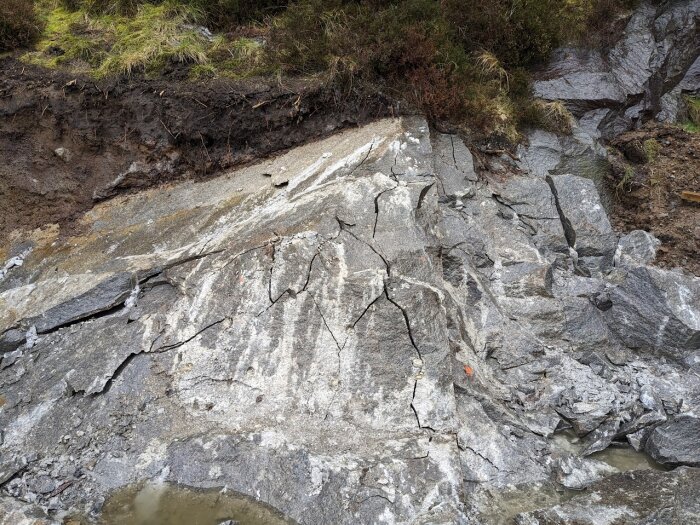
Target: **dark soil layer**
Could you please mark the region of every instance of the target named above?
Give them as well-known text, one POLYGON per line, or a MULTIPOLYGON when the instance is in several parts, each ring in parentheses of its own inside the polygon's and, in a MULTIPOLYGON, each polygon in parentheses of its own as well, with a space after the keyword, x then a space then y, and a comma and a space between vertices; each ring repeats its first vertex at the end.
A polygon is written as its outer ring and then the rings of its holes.
POLYGON ((191 82, 181 79, 177 70, 153 80, 138 78, 106 81, 99 85, 89 79, 70 77, 64 73, 28 66, 9 56, 0 62, 0 240, 14 229, 31 229, 47 223, 60 223, 68 232, 73 221, 97 201, 125 191, 132 191, 174 180, 207 178, 224 169, 243 164, 316 139, 346 126, 358 125, 394 113, 391 100, 381 94, 364 92, 358 89, 342 94, 320 82, 297 81, 280 84, 276 80, 191 82))
POLYGON ((611 218, 616 229, 623 231, 639 229, 649 231, 662 241, 658 253, 657 264, 667 267, 681 267, 700 276, 700 204, 681 199, 682 191, 700 192, 700 134, 687 132, 675 127, 652 124, 644 129, 627 133, 614 140, 615 151, 612 156, 613 172, 613 191, 618 198, 614 200, 611 218))

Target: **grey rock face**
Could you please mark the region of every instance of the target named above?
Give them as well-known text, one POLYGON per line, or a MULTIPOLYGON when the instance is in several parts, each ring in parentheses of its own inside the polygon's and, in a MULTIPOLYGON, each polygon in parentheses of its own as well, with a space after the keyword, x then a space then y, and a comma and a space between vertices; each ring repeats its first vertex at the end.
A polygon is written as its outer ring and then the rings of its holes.
POLYGON ((648 437, 645 447, 650 456, 660 463, 672 465, 683 465, 700 466, 700 429, 700 418, 688 415, 682 415, 656 427, 648 437))
POLYGON ((686 84, 693 81, 687 74, 699 56, 697 38, 700 31, 700 3, 696 0, 687 0, 659 6, 645 1, 635 10, 620 40, 605 57, 593 51, 576 49, 563 49, 557 52, 544 79, 535 83, 534 88, 535 95, 543 99, 564 101, 578 116, 598 108, 622 108, 618 118, 635 120, 645 112, 658 113, 662 96, 671 91, 685 80, 686 84))
POLYGON ((609 169, 606 152, 601 140, 610 139, 651 119, 672 122, 684 117, 683 94, 697 92, 700 88, 700 0, 681 0, 658 3, 644 0, 635 10, 617 44, 605 55, 587 49, 565 48, 557 51, 547 69, 533 85, 534 96, 550 101, 562 101, 574 114, 573 132, 569 137, 534 129, 528 135, 528 145, 520 147, 521 164, 533 174, 542 176, 574 173, 594 180, 599 188, 609 169))
POLYGON ((128 273, 121 273, 107 278, 88 291, 72 299, 68 302, 60 304, 43 312, 40 316, 29 318, 24 324, 36 327, 37 333, 45 333, 73 322, 88 318, 111 309, 122 304, 131 293, 134 288, 134 277, 128 273))
POLYGON ((424 121, 384 121, 365 129, 333 138, 233 176, 201 185, 183 185, 165 193, 154 191, 124 203, 107 203, 93 212, 92 231, 75 241, 82 256, 61 252, 14 267, 2 295, 1 331, 36 325, 38 342, 1 372, 4 404, 0 417, 6 433, 0 456, 10 494, 46 505, 58 485, 72 482, 62 493, 59 511, 96 506, 114 488, 169 472, 165 481, 204 487, 227 487, 263 500, 303 523, 351 523, 376 521, 453 523, 464 520, 455 404, 435 230, 439 213, 428 131, 424 121), (46 457, 59 466, 56 478, 47 477, 39 463, 46 457), (270 183, 269 173, 289 178, 284 188, 270 183), (71 464, 80 466, 80 473, 62 471, 71 464), (30 453, 36 460, 19 461, 30 453))
MULTIPOLYGON (((532 490, 546 495, 542 517, 560 513, 556 487, 583 488, 605 482, 615 469, 588 456, 624 439, 640 450, 674 450, 671 462, 694 464, 682 442, 689 434, 672 426, 697 412, 700 378, 688 372, 688 359, 698 351, 698 278, 649 266, 648 244, 630 237, 618 242, 590 180, 575 176, 544 177, 523 173, 503 181, 476 177, 471 155, 457 136, 432 135, 423 119, 380 121, 204 183, 183 184, 102 203, 83 218, 88 231, 64 244, 36 246, 21 266, 12 266, 0 289, 0 329, 8 352, 0 365, 1 410, 0 483, 4 496, 36 505, 58 521, 72 511, 96 518, 109 493, 126 485, 152 479, 198 488, 227 488, 264 501, 299 523, 491 523, 495 503, 521 493, 508 510, 510 518, 534 519, 532 490), (578 436, 579 450, 561 445, 561 430, 578 436)), ((662 509, 661 503, 624 501, 634 516, 648 516, 646 508, 662 509)), ((676 482, 676 472, 654 474, 659 488, 676 482)), ((620 478, 631 493, 645 495, 632 478, 620 478)), ((594 519, 598 509, 575 511, 594 519)))

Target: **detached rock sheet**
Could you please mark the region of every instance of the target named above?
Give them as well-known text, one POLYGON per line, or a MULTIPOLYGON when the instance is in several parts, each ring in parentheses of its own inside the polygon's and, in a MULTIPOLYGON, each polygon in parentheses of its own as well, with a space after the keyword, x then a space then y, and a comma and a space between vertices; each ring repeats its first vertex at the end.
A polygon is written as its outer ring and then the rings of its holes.
MULTIPOLYGON (((573 175, 551 181, 523 173, 506 180, 477 177, 468 148, 456 137, 431 133, 419 118, 383 121, 296 149, 283 156, 201 183, 185 183, 100 203, 82 218, 83 234, 62 241, 50 228, 31 234, 6 251, 22 263, 9 265, 0 282, 0 427, 0 516, 8 523, 18 516, 55 522, 74 516, 96 523, 106 498, 119 488, 151 480, 198 488, 223 488, 255 498, 301 524, 409 523, 413 524, 548 523, 580 500, 567 498, 566 487, 582 490, 610 480, 626 497, 607 504, 625 524, 668 508, 668 501, 646 497, 646 489, 624 466, 598 458, 598 452, 626 443, 669 467, 697 464, 697 445, 688 437, 697 426, 699 402, 700 280, 684 273, 651 267, 656 241, 640 247, 637 237, 618 240, 589 181, 573 175), (585 190, 585 199, 575 199, 571 188, 585 190)), ((643 473, 669 492, 698 476, 693 468, 643 473)), ((598 507, 580 504, 575 511, 594 524, 598 507)))

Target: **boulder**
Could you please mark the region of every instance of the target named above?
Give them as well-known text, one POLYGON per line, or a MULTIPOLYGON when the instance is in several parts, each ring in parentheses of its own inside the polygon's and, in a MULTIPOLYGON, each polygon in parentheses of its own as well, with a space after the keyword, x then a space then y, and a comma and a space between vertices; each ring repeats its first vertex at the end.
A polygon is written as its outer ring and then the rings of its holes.
POLYGON ((684 360, 687 356, 700 348, 700 317, 698 313, 699 304, 692 299, 700 296, 700 279, 680 273, 668 271, 646 266, 640 266, 617 274, 613 282, 618 281, 603 294, 610 303, 599 303, 599 307, 604 309, 604 316, 609 327, 630 348, 661 353, 680 361, 684 360))
POLYGON ((681 465, 700 467, 700 418, 689 415, 680 415, 654 428, 646 440, 645 449, 654 460, 660 463, 674 466, 681 465))
POLYGON ((571 247, 575 249, 581 262, 592 269, 599 269, 604 270, 610 268, 617 245, 617 236, 613 230, 604 208, 601 203, 599 194, 592 180, 571 175, 549 176, 547 180, 552 189, 567 239, 571 247))

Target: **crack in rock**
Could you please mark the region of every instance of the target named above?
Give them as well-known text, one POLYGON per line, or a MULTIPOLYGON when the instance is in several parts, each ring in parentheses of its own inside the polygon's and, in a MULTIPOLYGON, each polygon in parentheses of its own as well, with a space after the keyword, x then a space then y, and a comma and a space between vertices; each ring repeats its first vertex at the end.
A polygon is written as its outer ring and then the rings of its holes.
POLYGON ((562 208, 554 182, 551 176, 547 176, 545 179, 550 188, 551 191, 554 198, 554 202, 564 231, 566 240, 570 247, 575 250, 576 244, 576 233, 570 220, 566 216, 562 208))

